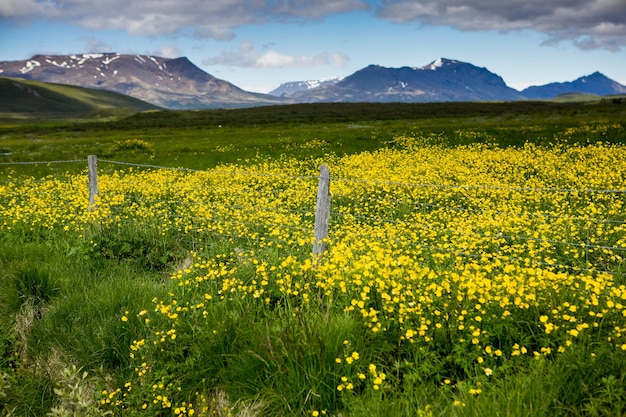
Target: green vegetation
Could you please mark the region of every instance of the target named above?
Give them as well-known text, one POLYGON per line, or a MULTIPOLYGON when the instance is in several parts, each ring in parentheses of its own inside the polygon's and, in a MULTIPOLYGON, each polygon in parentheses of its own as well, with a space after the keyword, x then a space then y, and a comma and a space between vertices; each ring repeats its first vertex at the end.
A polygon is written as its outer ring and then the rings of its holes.
POLYGON ((620 189, 625 174, 626 106, 619 102, 577 103, 320 104, 233 110, 138 113, 104 122, 53 121, 3 126, 0 131, 0 163, 71 160, 82 162, 0 166, 0 416, 202 415, 211 416, 615 416, 626 408, 626 291, 622 261, 624 196, 620 194, 551 193, 551 189, 620 189), (320 163, 331 163, 334 216, 328 255, 318 263, 310 255, 317 169, 320 163), (101 194, 97 211, 87 212, 85 168, 89 153, 105 160, 207 170, 199 173, 100 164, 101 194), (411 188, 419 182, 443 187, 411 188), (477 256, 459 256, 460 246, 477 256))
MULTIPOLYGON (((626 105, 609 101, 590 104, 576 103, 523 102, 501 103, 368 104, 360 103, 309 104, 229 110, 183 111, 148 111, 111 121, 94 123, 86 119, 78 123, 65 121, 0 125, 0 163, 14 161, 85 160, 90 153, 102 158, 155 165, 205 169, 225 163, 242 163, 257 158, 276 158, 280 156, 317 157, 330 153, 342 155, 387 147, 396 135, 428 136, 435 143, 454 146, 478 142, 494 143, 503 146, 519 146, 527 142, 545 145, 564 140, 570 143, 592 143, 597 140, 624 143, 624 132, 610 127, 626 119, 626 105), (139 141, 145 144, 130 150, 119 144, 128 141, 139 141), (325 147, 303 148, 302 143, 317 141, 325 143, 325 147), (585 132, 594 126, 603 126, 604 132, 585 132), (574 133, 563 136, 568 130, 574 133)), ((37 175, 84 168, 74 164, 49 167, 31 166, 25 171, 37 175)))
POLYGON ((76 119, 87 116, 91 118, 107 118, 123 116, 138 111, 157 109, 158 107, 134 98, 107 91, 91 89, 67 85, 47 83, 15 78, 0 77, 0 106, 0 119, 9 122, 22 121, 28 121, 34 118, 45 120, 50 119, 72 118, 76 119))

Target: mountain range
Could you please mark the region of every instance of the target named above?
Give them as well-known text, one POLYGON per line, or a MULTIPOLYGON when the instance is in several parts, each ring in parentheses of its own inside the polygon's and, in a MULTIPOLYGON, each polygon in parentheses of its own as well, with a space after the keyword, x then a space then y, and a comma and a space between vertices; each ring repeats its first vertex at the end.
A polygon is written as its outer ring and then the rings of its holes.
POLYGON ((484 68, 480 68, 470 64, 454 60, 440 58, 425 67, 412 67, 388 68, 377 65, 371 65, 358 71, 335 84, 293 94, 292 98, 300 102, 430 102, 455 101, 504 101, 521 100, 525 98, 521 93, 507 86, 502 78, 484 68))
POLYGON ((205 72, 184 57, 173 59, 143 55, 129 55, 114 53, 72 55, 37 55, 26 61, 0 61, 0 76, 19 78, 107 90, 123 94, 163 107, 173 109, 225 108, 280 104, 324 102, 433 102, 456 101, 508 101, 551 98, 561 94, 578 92, 597 95, 626 94, 626 87, 597 72, 570 82, 533 86, 521 91, 508 87, 503 79, 486 68, 455 60, 440 58, 423 67, 390 68, 377 65, 370 65, 342 79, 333 79, 284 83, 269 94, 249 92, 205 72))

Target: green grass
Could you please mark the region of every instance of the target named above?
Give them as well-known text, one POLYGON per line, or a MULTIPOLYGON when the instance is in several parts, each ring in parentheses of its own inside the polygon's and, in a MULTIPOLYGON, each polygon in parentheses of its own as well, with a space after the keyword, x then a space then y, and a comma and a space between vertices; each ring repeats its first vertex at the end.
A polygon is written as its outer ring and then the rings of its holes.
POLYGON ((124 375, 128 373, 130 344, 137 333, 133 328, 121 322, 119 318, 128 309, 134 311, 148 305, 164 279, 164 275, 139 269, 134 263, 122 261, 104 262, 98 257, 87 258, 82 251, 76 252, 72 239, 59 241, 53 242, 7 242, 0 250, 0 308, 3 351, 0 369, 9 369, 12 374, 17 372, 19 376, 4 400, 0 397, 0 410, 13 404, 17 407, 15 415, 45 415, 54 403, 53 389, 64 369, 73 364, 104 378, 113 370, 124 375))
MULTIPOLYGON (((3 350, 0 368, 10 382, 0 398, 0 408, 15 409, 15 416, 41 416, 58 406, 75 407, 82 400, 66 392, 61 397, 53 390, 68 378, 91 398, 99 398, 99 391, 123 386, 132 380, 133 398, 152 399, 153 385, 182 387, 175 395, 210 407, 221 394, 220 406, 237 415, 279 416, 310 415, 309 410, 327 410, 328 415, 357 416, 486 416, 618 415, 625 403, 623 354, 578 346, 554 361, 530 361, 527 367, 511 369, 489 383, 484 375, 453 388, 438 382, 450 369, 436 353, 415 351, 389 343, 395 336, 368 332, 354 316, 344 313, 340 303, 335 306, 315 300, 307 306, 290 304, 287 299, 277 299, 275 304, 260 303, 250 298, 210 304, 205 317, 186 316, 174 348, 146 350, 137 362, 129 358, 133 341, 148 337, 137 312, 154 305, 151 297, 184 299, 187 291, 167 279, 161 270, 173 271, 180 261, 174 258, 156 270, 147 260, 150 252, 127 251, 122 257, 89 251, 90 238, 112 243, 111 236, 95 230, 88 239, 51 233, 52 242, 40 236, 39 242, 15 237, 0 249, 0 310, 3 350), (334 359, 347 356, 357 350, 363 373, 369 363, 387 363, 389 388, 357 395, 340 394, 335 386, 341 376, 354 370, 337 367, 334 359), (159 366, 158 372, 151 373, 140 383, 135 380, 133 367, 142 361, 159 366), (481 396, 468 393, 478 381, 483 383, 481 396), (396 357, 413 358, 408 362, 394 363, 396 357), (82 371, 88 371, 89 379, 81 380, 82 371), (71 374, 73 365, 79 370, 71 374)), ((137 242, 138 236, 145 236, 145 246, 151 247, 149 230, 139 232, 130 225, 116 231, 117 242, 137 242)), ((210 243, 206 257, 235 256, 237 245, 217 240, 210 243)), ((130 409, 122 415, 140 415, 141 403, 126 402, 130 409)), ((167 328, 157 317, 153 317, 153 326, 167 328)), ((165 238, 163 242, 175 251, 177 246, 165 238)), ((254 273, 242 267, 241 277, 254 273)), ((272 265, 271 254, 260 256, 272 265)))
MULTIPOLYGON (((42 416, 58 405, 78 403, 85 394, 95 399, 103 389, 110 392, 132 380, 132 389, 151 399, 155 385, 182 387, 179 396, 207 406, 212 415, 269 416, 311 415, 319 409, 336 416, 599 416, 620 415, 626 406, 624 354, 589 346, 583 342, 554 361, 538 360, 505 372, 493 380, 478 374, 454 387, 438 382, 452 369, 462 376, 474 370, 457 369, 434 352, 419 351, 388 342, 397 338, 368 331, 339 305, 313 300, 309 306, 291 304, 288 298, 275 297, 268 305, 250 298, 211 304, 206 317, 191 317, 174 350, 149 349, 145 362, 161 364, 159 373, 151 373, 139 385, 130 355, 132 342, 148 335, 137 312, 154 306, 153 297, 164 299, 189 295, 168 278, 168 273, 177 270, 193 247, 177 235, 162 235, 155 229, 138 229, 129 224, 116 229, 95 228, 80 236, 73 232, 18 230, 1 232, 0 269, 0 415, 42 416), (391 389, 369 390, 362 395, 337 392, 337 381, 347 368, 337 367, 334 360, 358 350, 361 370, 366 373, 368 363, 385 363, 390 370, 387 376, 391 389), (59 392, 59 383, 68 380, 84 389, 59 392), (469 393, 482 382, 481 396, 469 393), (89 379, 80 379, 82 371, 89 371, 89 379)), ((580 104, 522 103, 304 105, 236 110, 142 113, 106 122, 60 122, 2 127, 0 145, 0 162, 79 159, 86 162, 46 165, 0 165, 0 180, 23 175, 40 176, 85 171, 87 155, 127 162, 205 169, 228 163, 247 164, 267 158, 295 157, 300 159, 365 152, 392 145, 394 136, 408 134, 421 137, 424 142, 456 146, 478 142, 517 146, 529 141, 544 145, 565 135, 571 143, 625 142, 623 123, 626 118, 626 105, 613 103, 580 104)), ((204 256, 236 263, 238 250, 255 248, 253 242, 214 239, 206 245, 204 256)), ((254 267, 238 265, 243 279, 254 277, 254 267)), ((102 171, 119 168, 101 161, 102 171)), ((263 254, 270 263, 276 257, 269 251, 263 254)), ((122 415, 142 415, 129 410, 122 415)), ((139 410, 143 404, 128 403, 139 410)))
MULTIPOLYGON (((206 169, 229 163, 247 164, 254 160, 284 156, 300 158, 318 157, 331 153, 342 155, 374 150, 389 146, 394 137, 401 135, 421 136, 428 142, 455 146, 478 142, 493 143, 502 146, 518 146, 528 142, 545 145, 563 137, 563 132, 574 131, 568 137, 568 142, 585 144, 600 141, 625 142, 624 129, 611 127, 626 120, 626 106, 609 102, 591 104, 577 103, 522 102, 502 103, 367 104, 361 103, 309 104, 228 110, 144 112, 114 120, 95 123, 83 121, 77 123, 70 121, 0 126, 0 163, 16 161, 25 162, 61 160, 86 160, 91 153, 102 159, 166 166, 206 169), (147 144, 130 149, 123 144, 127 141, 138 141, 147 144), (602 129, 591 131, 582 129, 595 126, 602 129)), ((69 171, 78 173, 86 167, 80 163, 46 166, 0 167, 0 180, 12 170, 39 176, 69 171)))

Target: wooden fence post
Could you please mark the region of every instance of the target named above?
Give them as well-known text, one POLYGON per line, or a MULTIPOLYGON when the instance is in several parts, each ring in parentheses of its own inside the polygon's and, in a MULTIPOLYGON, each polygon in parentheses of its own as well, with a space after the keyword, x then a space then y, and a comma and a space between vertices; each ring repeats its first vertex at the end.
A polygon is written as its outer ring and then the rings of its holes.
POLYGON ((98 184, 97 161, 97 155, 88 155, 88 170, 89 192, 89 206, 88 210, 93 211, 95 207, 95 203, 98 192, 98 184))
POLYGON ((315 218, 315 223, 314 234, 315 240, 313 246, 313 255, 320 256, 324 253, 325 248, 325 244, 323 241, 328 235, 328 225, 330 214, 330 173, 327 165, 323 164, 320 170, 320 174, 318 186, 318 191, 315 218))

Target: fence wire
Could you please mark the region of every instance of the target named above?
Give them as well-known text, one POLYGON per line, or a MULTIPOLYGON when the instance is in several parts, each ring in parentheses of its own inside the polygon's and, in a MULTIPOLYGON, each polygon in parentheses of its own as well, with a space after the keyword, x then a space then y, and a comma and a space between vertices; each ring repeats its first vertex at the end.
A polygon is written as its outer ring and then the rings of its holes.
MULTIPOLYGON (((473 239, 478 242, 488 242, 496 248, 472 248, 467 252, 463 247, 447 248, 431 243, 424 232, 424 240, 407 243, 413 247, 470 259, 488 259, 506 262, 520 262, 548 268, 557 268, 574 272, 613 273, 607 262, 595 265, 589 261, 594 252, 605 252, 619 260, 614 262, 620 266, 626 247, 592 239, 593 228, 602 227, 619 237, 626 235, 625 219, 549 213, 545 211, 509 211, 490 208, 455 205, 450 202, 427 202, 416 199, 389 198, 385 207, 377 207, 377 196, 361 196, 338 192, 331 198, 330 241, 343 238, 343 227, 347 224, 374 225, 382 223, 398 228, 407 227, 434 233, 435 238, 448 242, 467 243, 473 239), (579 240, 568 239, 564 236, 539 235, 518 234, 501 231, 486 231, 477 226, 468 228, 455 228, 431 218, 430 222, 411 223, 422 216, 434 212, 441 213, 452 212, 456 215, 515 219, 520 217, 532 227, 545 227, 552 222, 563 222, 571 226, 570 236, 579 235, 579 240), (574 266, 557 262, 548 262, 544 259, 515 258, 506 254, 502 247, 516 247, 516 244, 550 246, 555 252, 566 247, 582 251, 581 265, 574 266), (371 209, 381 212, 374 216, 371 209)), ((195 240, 204 240, 199 232, 189 233, 198 224, 201 228, 209 224, 231 225, 230 231, 205 230, 205 234, 241 239, 251 238, 237 233, 239 225, 247 230, 256 229, 266 233, 273 228, 288 230, 290 235, 312 236, 315 196, 312 192, 310 201, 303 207, 279 206, 257 204, 254 209, 258 216, 255 221, 238 219, 235 214, 250 209, 243 204, 220 204, 221 212, 213 212, 211 217, 207 215, 182 214, 176 211, 182 200, 169 198, 152 199, 150 203, 171 206, 172 210, 163 221, 185 236, 186 242, 195 245, 195 240), (271 220, 271 214, 293 215, 301 219, 293 225, 271 220)), ((567 194, 570 198, 583 200, 594 195, 626 195, 625 189, 582 189, 551 187, 513 187, 486 185, 455 185, 384 181, 331 177, 331 191, 338 185, 362 185, 374 189, 389 188, 410 189, 409 195, 419 195, 425 190, 444 190, 452 193, 481 192, 502 192, 501 198, 515 194, 567 194)), ((284 180, 318 180, 317 176, 310 175, 296 176, 243 171, 202 170, 133 163, 100 159, 99 163, 153 170, 171 170, 189 173, 205 173, 214 175, 274 178, 284 180)), ((123 200, 124 205, 130 194, 103 189, 99 195, 99 202, 123 200)), ((16 162, 0 163, 1 166, 47 164, 86 163, 86 160, 58 160, 60 161, 16 162)), ((359 233, 351 235, 352 239, 378 240, 393 243, 394 236, 359 233)), ((8 190, 0 198, 0 204, 15 204, 15 197, 10 191, 20 180, 12 179, 6 182, 8 190)), ((126 213, 127 208, 113 205, 109 216, 117 216, 121 226, 132 225, 132 220, 118 217, 126 213)), ((232 190, 217 181, 205 198, 232 190)), ((280 182, 269 194, 278 199, 290 189, 280 182)), ((210 215, 213 201, 200 199, 184 203, 206 207, 210 215)), ((249 197, 251 193, 261 194, 261 190, 247 189, 239 194, 249 197)), ((49 180, 29 180, 36 185, 49 180)), ((127 181, 127 187, 132 190, 133 182, 127 181)), ((231 199, 236 200, 238 196, 235 192, 231 199)), ((490 194, 486 198, 495 198, 490 194)))

